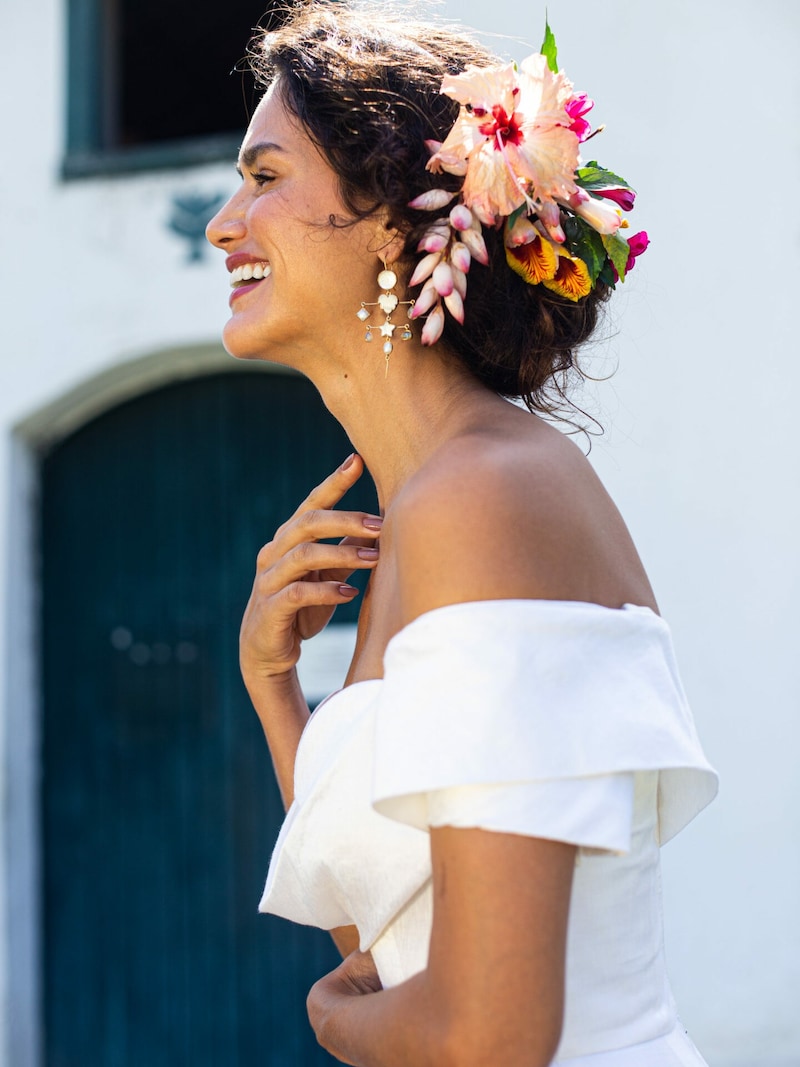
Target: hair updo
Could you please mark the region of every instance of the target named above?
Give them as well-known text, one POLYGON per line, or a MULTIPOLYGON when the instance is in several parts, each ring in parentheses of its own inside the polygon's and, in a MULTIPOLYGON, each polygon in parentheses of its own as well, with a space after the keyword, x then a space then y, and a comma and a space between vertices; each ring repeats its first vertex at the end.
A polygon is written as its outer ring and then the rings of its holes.
MULTIPOLYGON (((354 220, 368 217, 379 210, 389 211, 389 226, 406 235, 403 262, 411 270, 420 257, 415 246, 435 214, 408 208, 409 201, 433 186, 459 189, 462 179, 446 174, 431 175, 425 168, 430 155, 425 140, 443 141, 458 115, 459 104, 439 91, 444 75, 461 73, 468 65, 490 66, 499 59, 469 36, 446 27, 389 15, 382 6, 351 9, 339 0, 314 0, 288 5, 284 1, 263 19, 263 29, 250 45, 249 60, 258 85, 266 87, 279 77, 284 105, 300 120, 337 175, 344 204, 354 220)), ((531 410, 552 414, 563 404, 570 371, 579 373, 573 351, 589 338, 597 324, 599 305, 611 292, 600 280, 589 294, 575 303, 539 285, 530 285, 507 266, 502 230, 484 229, 489 265, 472 264, 463 326, 447 314, 440 344, 461 360, 484 385, 506 397, 520 397, 531 410)))

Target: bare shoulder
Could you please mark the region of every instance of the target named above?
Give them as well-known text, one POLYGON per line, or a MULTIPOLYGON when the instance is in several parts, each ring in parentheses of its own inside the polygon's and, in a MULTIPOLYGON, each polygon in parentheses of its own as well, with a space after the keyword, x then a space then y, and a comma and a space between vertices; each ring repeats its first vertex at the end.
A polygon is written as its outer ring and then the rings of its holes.
POLYGON ((628 601, 656 607, 652 591, 624 521, 585 456, 575 444, 558 431, 530 415, 529 425, 515 420, 511 429, 494 426, 468 433, 448 442, 411 478, 395 501, 390 517, 401 601, 401 614, 405 622, 432 608, 472 600, 520 598, 589 601, 615 608, 628 601))

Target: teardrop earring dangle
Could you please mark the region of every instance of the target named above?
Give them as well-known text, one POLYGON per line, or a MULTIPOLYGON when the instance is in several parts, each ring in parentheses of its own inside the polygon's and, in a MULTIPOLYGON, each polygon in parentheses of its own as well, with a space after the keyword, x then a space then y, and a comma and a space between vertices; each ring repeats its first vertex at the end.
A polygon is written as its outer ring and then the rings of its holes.
POLYGON ((398 306, 413 307, 415 300, 400 301, 394 290, 398 280, 395 272, 387 267, 385 260, 381 259, 383 267, 377 278, 378 285, 383 291, 376 302, 362 302, 359 310, 355 315, 366 325, 365 342, 373 341, 373 330, 377 328, 384 339, 383 350, 385 358, 385 377, 387 377, 390 356, 393 350, 393 335, 395 330, 401 328, 400 338, 406 342, 413 337, 408 320, 402 327, 391 321, 391 316, 398 306), (383 324, 376 326, 368 321, 372 313, 367 309, 371 307, 379 307, 384 316, 383 324))

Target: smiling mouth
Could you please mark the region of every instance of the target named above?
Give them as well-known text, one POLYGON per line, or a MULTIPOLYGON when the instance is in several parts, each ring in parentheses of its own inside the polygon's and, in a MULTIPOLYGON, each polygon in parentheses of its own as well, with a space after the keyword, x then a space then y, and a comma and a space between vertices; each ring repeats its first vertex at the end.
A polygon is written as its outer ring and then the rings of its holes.
POLYGON ((237 288, 264 280, 271 274, 271 268, 269 264, 265 262, 258 262, 244 264, 235 268, 230 275, 230 287, 237 288))

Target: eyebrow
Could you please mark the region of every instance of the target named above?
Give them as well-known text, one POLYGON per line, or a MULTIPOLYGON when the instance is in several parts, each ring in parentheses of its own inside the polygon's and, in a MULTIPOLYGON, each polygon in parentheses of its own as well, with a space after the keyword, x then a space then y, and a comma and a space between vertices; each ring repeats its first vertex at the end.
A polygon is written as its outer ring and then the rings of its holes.
POLYGON ((261 154, 265 152, 274 151, 285 153, 286 150, 279 144, 272 142, 259 142, 242 151, 239 162, 237 162, 236 167, 237 172, 241 175, 242 171, 242 166, 248 168, 253 166, 261 154))

